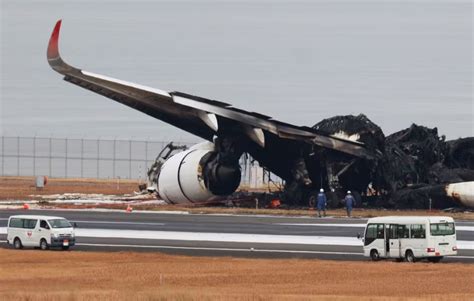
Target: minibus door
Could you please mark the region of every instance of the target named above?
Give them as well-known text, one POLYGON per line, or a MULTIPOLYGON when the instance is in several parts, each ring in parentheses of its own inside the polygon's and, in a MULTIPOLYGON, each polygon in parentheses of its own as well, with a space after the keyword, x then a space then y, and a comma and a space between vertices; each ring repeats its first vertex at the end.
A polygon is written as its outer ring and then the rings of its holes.
POLYGON ((394 224, 390 224, 388 234, 388 240, 387 249, 388 257, 393 258, 399 258, 400 256, 400 241, 398 235, 398 225, 394 224))

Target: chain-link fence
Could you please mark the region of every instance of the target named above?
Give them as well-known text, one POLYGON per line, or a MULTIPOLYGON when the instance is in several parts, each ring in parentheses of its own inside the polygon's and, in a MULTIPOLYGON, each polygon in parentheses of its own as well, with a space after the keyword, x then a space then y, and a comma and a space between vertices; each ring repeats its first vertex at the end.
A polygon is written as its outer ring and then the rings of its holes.
MULTIPOLYGON (((148 169, 162 149, 170 142, 168 141, 109 140, 105 139, 71 139, 28 137, 0 137, 0 171, 2 176, 32 176, 43 175, 56 178, 116 178, 139 179, 145 180, 148 169)), ((264 172, 249 156, 243 156, 241 160, 242 172, 242 184, 254 187, 260 187, 268 182, 269 174, 264 172)), ((179 143, 189 147, 193 143, 179 143)))

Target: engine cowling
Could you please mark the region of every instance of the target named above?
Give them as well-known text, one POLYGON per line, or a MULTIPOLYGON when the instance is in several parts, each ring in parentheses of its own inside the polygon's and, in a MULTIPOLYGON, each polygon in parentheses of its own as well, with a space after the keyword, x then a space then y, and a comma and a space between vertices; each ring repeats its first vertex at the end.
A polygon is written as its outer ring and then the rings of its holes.
POLYGON ((162 199, 171 204, 196 203, 202 203, 217 200, 223 196, 228 195, 234 192, 240 183, 241 175, 240 166, 236 165, 229 166, 221 164, 215 160, 217 155, 215 151, 212 143, 206 142, 194 146, 187 150, 176 154, 169 158, 162 166, 158 180, 158 193, 162 199))

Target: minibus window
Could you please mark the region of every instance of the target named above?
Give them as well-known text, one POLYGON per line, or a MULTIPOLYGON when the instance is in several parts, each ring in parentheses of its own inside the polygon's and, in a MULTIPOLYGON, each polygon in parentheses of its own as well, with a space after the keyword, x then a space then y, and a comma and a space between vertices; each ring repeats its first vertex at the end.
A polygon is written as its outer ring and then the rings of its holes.
POLYGON ((9 227, 14 228, 23 228, 23 220, 18 218, 13 218, 11 219, 10 220, 9 227))
POLYGON ((369 224, 367 227, 366 235, 366 239, 376 238, 377 228, 377 224, 369 224))
POLYGON ((369 224, 367 227, 366 233, 364 241, 364 244, 367 245, 374 241, 375 239, 380 238, 384 238, 383 224, 369 224))
POLYGON ((23 228, 30 229, 34 229, 36 227, 37 221, 38 220, 28 219, 24 219, 23 222, 23 228))
POLYGON ((51 219, 53 220, 49 220, 49 224, 50 223, 52 228, 72 228, 72 226, 67 220, 63 219, 51 219))
POLYGON ((384 225, 382 224, 378 224, 377 231, 377 237, 375 238, 382 239, 384 238, 384 225))
POLYGON ((430 224, 430 232, 432 236, 439 236, 452 235, 456 232, 455 231, 454 223, 436 223, 434 224, 430 224))
POLYGON ((398 237, 401 238, 409 238, 409 228, 405 225, 398 225, 398 237))
POLYGON ((44 229, 48 229, 50 228, 46 221, 45 220, 41 220, 40 223, 40 227, 44 229))
POLYGON ((411 225, 411 238, 424 238, 426 237, 426 233, 425 226, 421 224, 413 224, 415 225, 411 225))
POLYGON ((398 230, 397 232, 398 227, 397 226, 399 225, 390 225, 389 232, 389 238, 391 239, 395 239, 399 238, 398 235, 398 230))

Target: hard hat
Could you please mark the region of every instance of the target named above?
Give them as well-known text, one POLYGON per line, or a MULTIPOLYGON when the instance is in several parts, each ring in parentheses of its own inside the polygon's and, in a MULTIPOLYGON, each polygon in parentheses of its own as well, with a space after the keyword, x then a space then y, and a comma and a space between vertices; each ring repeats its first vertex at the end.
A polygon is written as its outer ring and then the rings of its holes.
POLYGON ((324 188, 323 190, 321 187, 320 192, 324 192, 324 188))
POLYGON ((347 194, 351 194, 351 191, 349 190, 348 189, 347 194))

